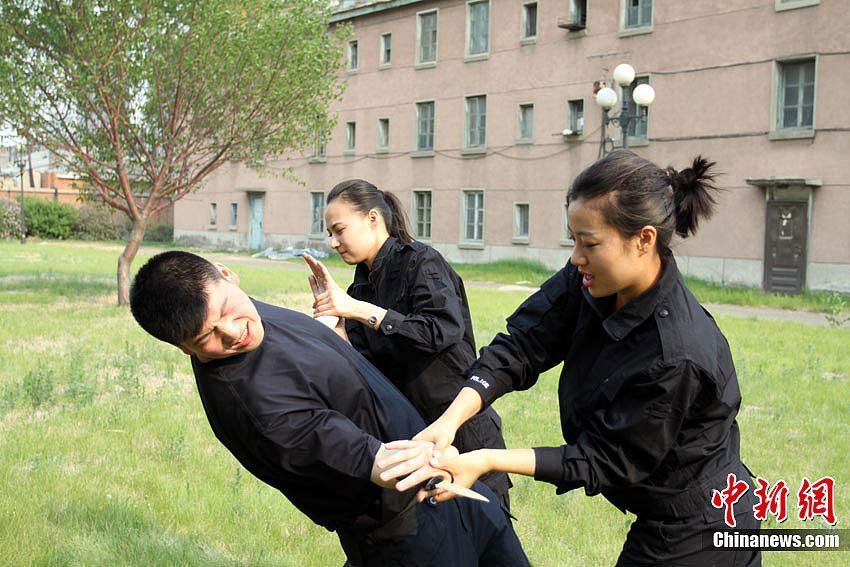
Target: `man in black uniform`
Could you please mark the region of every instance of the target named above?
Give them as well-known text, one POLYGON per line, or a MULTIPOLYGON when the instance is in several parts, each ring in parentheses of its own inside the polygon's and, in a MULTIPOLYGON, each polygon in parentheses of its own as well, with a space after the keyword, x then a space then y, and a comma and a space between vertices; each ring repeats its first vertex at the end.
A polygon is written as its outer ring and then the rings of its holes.
POLYGON ((214 434, 251 474, 284 493, 291 502, 317 524, 337 533, 350 565, 528 565, 513 528, 491 492, 480 482, 474 489, 490 497, 490 504, 464 499, 450 506, 418 503, 417 490, 398 492, 381 479, 378 462, 389 453, 382 442, 410 438, 425 425, 412 406, 378 371, 332 331, 306 315, 254 301, 239 288, 235 274, 186 252, 166 252, 151 259, 137 274, 131 293, 131 308, 138 323, 153 336, 175 345, 190 355, 200 397, 214 434))

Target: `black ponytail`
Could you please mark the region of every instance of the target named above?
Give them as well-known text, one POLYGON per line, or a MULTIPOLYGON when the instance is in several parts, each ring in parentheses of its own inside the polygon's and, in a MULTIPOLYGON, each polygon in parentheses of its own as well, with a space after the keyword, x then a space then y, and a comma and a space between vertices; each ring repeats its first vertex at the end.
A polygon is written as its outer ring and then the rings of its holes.
POLYGON ((638 235, 644 226, 654 226, 658 233, 657 244, 659 252, 665 256, 670 254, 670 244, 674 233, 684 238, 696 233, 700 218, 710 218, 717 202, 711 192, 718 190, 713 183, 715 177, 714 168, 715 164, 700 156, 694 159, 691 167, 678 172, 671 167, 664 169, 630 151, 621 149, 612 152, 587 168, 578 175, 568 191, 567 200, 590 199, 605 195, 611 196, 602 203, 600 208, 607 222, 616 228, 626 239, 638 235))
POLYGON ((352 179, 337 184, 329 193, 326 201, 328 205, 336 199, 340 198, 352 205, 359 213, 366 214, 374 208, 381 213, 389 234, 404 243, 410 243, 412 239, 407 228, 406 216, 399 200, 394 194, 380 190, 372 184, 366 181, 358 179, 352 179))
POLYGON ((675 230, 678 235, 685 238, 696 233, 700 218, 711 218, 717 201, 709 191, 716 191, 717 187, 713 183, 716 174, 711 170, 717 163, 710 162, 701 156, 697 156, 690 167, 680 172, 671 171, 671 181, 675 211, 675 230))

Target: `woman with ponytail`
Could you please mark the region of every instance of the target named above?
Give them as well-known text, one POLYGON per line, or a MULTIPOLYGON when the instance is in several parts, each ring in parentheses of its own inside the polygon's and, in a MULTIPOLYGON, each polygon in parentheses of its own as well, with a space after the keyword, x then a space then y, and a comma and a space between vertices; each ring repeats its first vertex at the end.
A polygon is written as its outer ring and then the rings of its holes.
MULTIPOLYGON (((325 216, 331 246, 347 264, 356 266, 354 280, 346 292, 334 282, 324 265, 305 254, 313 274, 309 279, 314 295, 314 317, 336 316, 340 318, 337 331, 399 388, 429 424, 449 406, 465 383, 464 372, 475 359, 475 344, 468 302, 462 280, 435 249, 411 238, 399 200, 391 193, 382 191, 369 182, 355 179, 338 183, 328 195, 325 216)), ((501 421, 496 411, 489 407, 458 430, 454 445, 461 451, 505 447, 501 431, 501 421)), ((510 482, 506 473, 492 472, 481 477, 507 508, 510 482)))
MULTIPOLYGON (((618 150, 588 167, 576 177, 567 195, 570 236, 576 243, 569 263, 521 305, 467 373, 468 381, 448 410, 415 439, 433 442, 437 451, 450 444, 458 426, 507 392, 531 388, 540 374, 563 362, 558 392, 562 433, 566 444, 559 447, 475 451, 432 464, 452 472, 456 483, 468 486, 481 474, 498 471, 527 475, 556 485, 558 494, 580 488, 588 495, 601 494, 622 511, 635 514, 617 565, 760 565, 759 550, 720 550, 712 548, 712 533, 733 524, 738 529, 758 529, 759 523, 753 518, 752 477, 741 459, 739 429, 735 419, 742 400, 728 343, 708 312, 702 308, 683 282, 670 247, 674 234, 684 238, 695 233, 701 220, 710 217, 714 206, 714 164, 698 156, 685 170, 663 169, 629 151, 618 150), (749 487, 731 509, 724 506, 727 490, 728 474, 749 487)), ((402 454, 388 459, 385 479, 405 477, 398 485, 400 491, 421 481, 414 462, 404 462, 402 454)), ((398 449, 408 446, 402 441, 387 447, 398 449)), ((452 497, 446 492, 438 500, 452 497)))

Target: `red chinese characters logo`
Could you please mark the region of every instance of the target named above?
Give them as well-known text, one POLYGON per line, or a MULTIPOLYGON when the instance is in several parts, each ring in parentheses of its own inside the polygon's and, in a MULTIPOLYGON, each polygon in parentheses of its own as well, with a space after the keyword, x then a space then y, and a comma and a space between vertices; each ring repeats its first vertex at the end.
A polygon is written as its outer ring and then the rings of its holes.
MULTIPOLYGON (((803 477, 801 485, 797 493, 797 501, 798 505, 797 516, 800 521, 807 521, 819 516, 830 525, 835 525, 837 521, 835 510, 835 480, 827 476, 812 482, 807 477, 803 477)), ((752 507, 754 518, 761 521, 767 520, 769 514, 774 516, 779 524, 788 518, 787 503, 790 489, 784 480, 778 480, 772 487, 770 482, 761 477, 757 477, 754 492, 756 502, 752 507)), ((729 473, 727 477, 726 487, 721 490, 712 490, 711 504, 716 508, 725 510, 724 519, 727 526, 731 528, 736 527, 734 506, 747 492, 749 486, 744 480, 738 480, 735 474, 729 473)))
POLYGON ((798 498, 798 518, 803 521, 814 519, 815 516, 821 516, 828 524, 833 525, 837 522, 834 507, 834 496, 835 482, 833 478, 829 477, 825 477, 811 483, 807 477, 803 477, 802 484, 797 494, 798 498))
POLYGON ((771 489, 770 484, 766 479, 759 477, 755 480, 758 485, 754 492, 758 502, 753 507, 754 517, 759 520, 766 521, 768 513, 776 517, 777 522, 781 523, 787 519, 787 499, 789 491, 787 485, 784 480, 777 481, 771 489))
POLYGON ((720 491, 714 489, 711 499, 711 504, 716 508, 720 509, 725 508, 725 521, 728 526, 734 528, 736 524, 733 507, 748 490, 749 486, 744 480, 738 481, 735 474, 731 473, 727 475, 727 484, 726 488, 720 491))

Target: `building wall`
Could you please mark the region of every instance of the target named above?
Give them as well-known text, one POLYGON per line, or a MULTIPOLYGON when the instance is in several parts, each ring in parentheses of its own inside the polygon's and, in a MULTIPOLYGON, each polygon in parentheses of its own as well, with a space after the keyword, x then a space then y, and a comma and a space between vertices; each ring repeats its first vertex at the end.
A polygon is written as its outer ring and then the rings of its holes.
MULTIPOLYGON (((841 0, 823 0, 812 6, 778 12, 774 1, 716 0, 697 2, 655 2, 651 32, 633 36, 620 32, 621 2, 590 2, 586 31, 569 32, 556 24, 569 16, 568 1, 538 1, 538 32, 535 42, 521 42, 522 0, 490 0, 490 48, 486 59, 465 58, 467 2, 459 0, 417 2, 388 2, 359 8, 374 12, 351 19, 359 53, 358 70, 344 73, 349 88, 334 109, 339 115, 322 163, 312 163, 307 154, 270 163, 277 169, 290 165, 303 186, 275 175, 259 175, 236 163, 221 169, 202 190, 176 204, 176 234, 222 244, 245 246, 248 226, 248 191, 265 192, 264 244, 320 245, 326 240, 309 237, 310 191, 326 191, 343 179, 359 176, 397 194, 409 208, 412 189, 432 190, 432 243, 451 258, 479 262, 504 257, 537 258, 554 267, 563 264, 571 250, 564 240, 563 201, 569 182, 598 156, 602 114, 592 97, 593 82, 610 79, 614 67, 624 61, 649 78, 657 96, 649 111, 648 143, 632 149, 663 166, 685 167, 698 153, 716 161, 723 174, 717 182, 723 188, 716 217, 703 224, 697 236, 681 242, 675 248, 685 271, 723 281, 760 285, 764 266, 766 189, 747 183, 750 178, 789 177, 818 179, 811 201, 807 283, 811 288, 850 289, 850 222, 850 190, 843 172, 850 150, 850 109, 841 99, 850 84, 850 16, 841 0), (770 140, 777 59, 801 55, 816 55, 815 136, 801 139, 770 140), (487 152, 479 155, 464 155, 464 96, 487 94, 487 152), (485 190, 484 246, 465 247, 461 237, 461 189, 485 190), (438 8, 437 65, 419 69, 415 63, 417 12, 438 8), (423 158, 415 152, 415 102, 435 100, 435 152, 423 158), (567 100, 584 99, 585 125, 583 137, 566 139, 559 134, 567 125, 567 100), (530 202, 530 237, 525 244, 513 243, 513 203, 530 202), (517 144, 517 105, 534 103, 534 135, 532 144, 517 144), (210 202, 218 203, 219 219, 226 218, 230 201, 238 203, 239 218, 235 228, 220 220, 214 228, 208 223, 210 202), (393 60, 389 67, 379 67, 380 34, 392 32, 393 60), (390 118, 389 152, 377 153, 377 119, 390 118), (353 156, 344 153, 344 127, 349 120, 357 123, 357 143, 353 156)), ((359 14, 357 7, 336 17, 359 14)), ((620 139, 618 128, 608 131, 620 139)))

